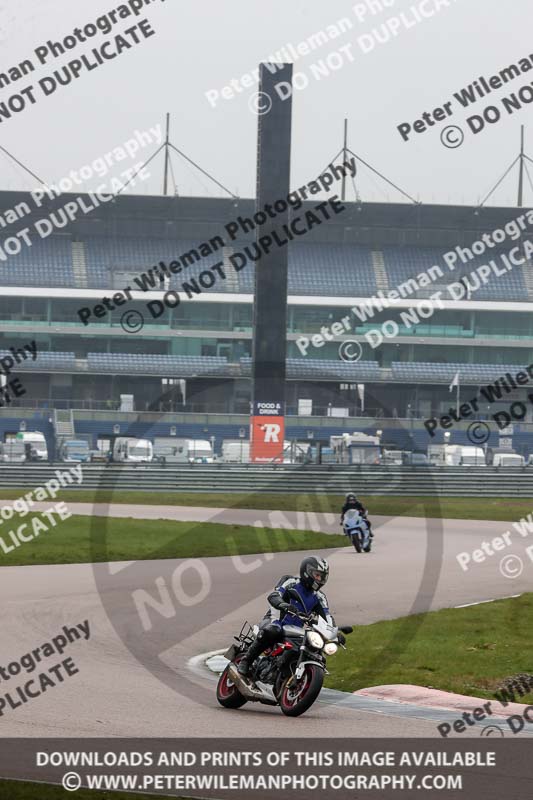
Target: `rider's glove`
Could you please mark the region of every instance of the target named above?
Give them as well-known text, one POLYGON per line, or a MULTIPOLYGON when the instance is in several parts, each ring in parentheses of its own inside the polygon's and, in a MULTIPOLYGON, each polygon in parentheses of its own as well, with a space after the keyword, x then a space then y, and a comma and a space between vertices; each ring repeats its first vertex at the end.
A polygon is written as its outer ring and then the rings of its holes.
POLYGON ((299 609, 295 606, 291 604, 285 603, 284 603, 280 605, 280 610, 288 614, 298 614, 300 613, 299 609))

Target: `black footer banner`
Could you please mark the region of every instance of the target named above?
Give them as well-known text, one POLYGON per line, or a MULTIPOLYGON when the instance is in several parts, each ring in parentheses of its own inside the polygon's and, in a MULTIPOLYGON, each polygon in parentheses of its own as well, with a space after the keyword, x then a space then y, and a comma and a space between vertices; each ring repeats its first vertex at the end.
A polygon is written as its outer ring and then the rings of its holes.
POLYGON ((0 778, 59 784, 73 797, 79 788, 222 800, 253 796, 257 800, 276 798, 333 798, 340 800, 359 798, 397 798, 430 797, 492 800, 530 798, 533 775, 532 744, 526 739, 507 741, 492 737, 466 740, 378 739, 297 739, 298 721, 293 722, 295 738, 261 739, 60 739, 3 739, 0 751, 0 778))

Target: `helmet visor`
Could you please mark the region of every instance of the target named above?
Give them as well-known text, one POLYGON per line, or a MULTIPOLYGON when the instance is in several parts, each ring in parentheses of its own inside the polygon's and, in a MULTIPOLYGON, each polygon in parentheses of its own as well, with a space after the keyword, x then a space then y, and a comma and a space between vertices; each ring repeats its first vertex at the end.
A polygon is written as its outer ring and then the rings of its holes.
POLYGON ((315 569, 311 569, 309 573, 313 580, 320 585, 324 585, 326 583, 328 576, 328 572, 320 571, 315 569))

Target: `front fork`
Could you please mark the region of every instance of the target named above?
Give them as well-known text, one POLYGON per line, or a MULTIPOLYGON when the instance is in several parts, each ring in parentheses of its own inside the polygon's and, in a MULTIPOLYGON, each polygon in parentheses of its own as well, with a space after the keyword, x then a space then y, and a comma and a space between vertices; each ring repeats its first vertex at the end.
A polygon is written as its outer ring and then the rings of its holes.
POLYGON ((300 653, 295 670, 287 685, 292 685, 294 680, 300 681, 303 676, 305 670, 305 666, 312 664, 323 670, 326 675, 330 673, 326 670, 325 661, 316 659, 313 654, 303 646, 300 649, 300 653))

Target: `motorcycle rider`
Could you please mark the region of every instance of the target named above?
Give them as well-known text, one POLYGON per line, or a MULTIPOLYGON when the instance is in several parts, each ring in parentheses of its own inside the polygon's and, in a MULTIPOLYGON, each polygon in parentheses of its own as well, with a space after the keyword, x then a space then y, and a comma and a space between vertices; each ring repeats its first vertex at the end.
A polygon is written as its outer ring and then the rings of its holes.
MULTIPOLYGON (((254 661, 263 651, 283 639, 283 625, 303 626, 302 620, 295 613, 308 615, 314 612, 321 616, 331 625, 336 625, 330 613, 326 596, 320 591, 329 578, 329 565, 326 559, 314 556, 308 556, 300 563, 299 578, 288 575, 283 576, 267 599, 273 610, 269 609, 262 622, 256 638, 237 667, 239 674, 246 677, 254 661)), ((339 631, 339 640, 342 644, 343 636, 339 631)))
POLYGON ((368 511, 357 498, 355 492, 348 492, 345 497, 345 502, 342 508, 341 512, 340 525, 343 526, 343 522, 344 514, 350 509, 354 509, 358 511, 364 519, 367 524, 371 538, 373 538, 373 534, 370 521, 368 519, 367 515, 368 511))

